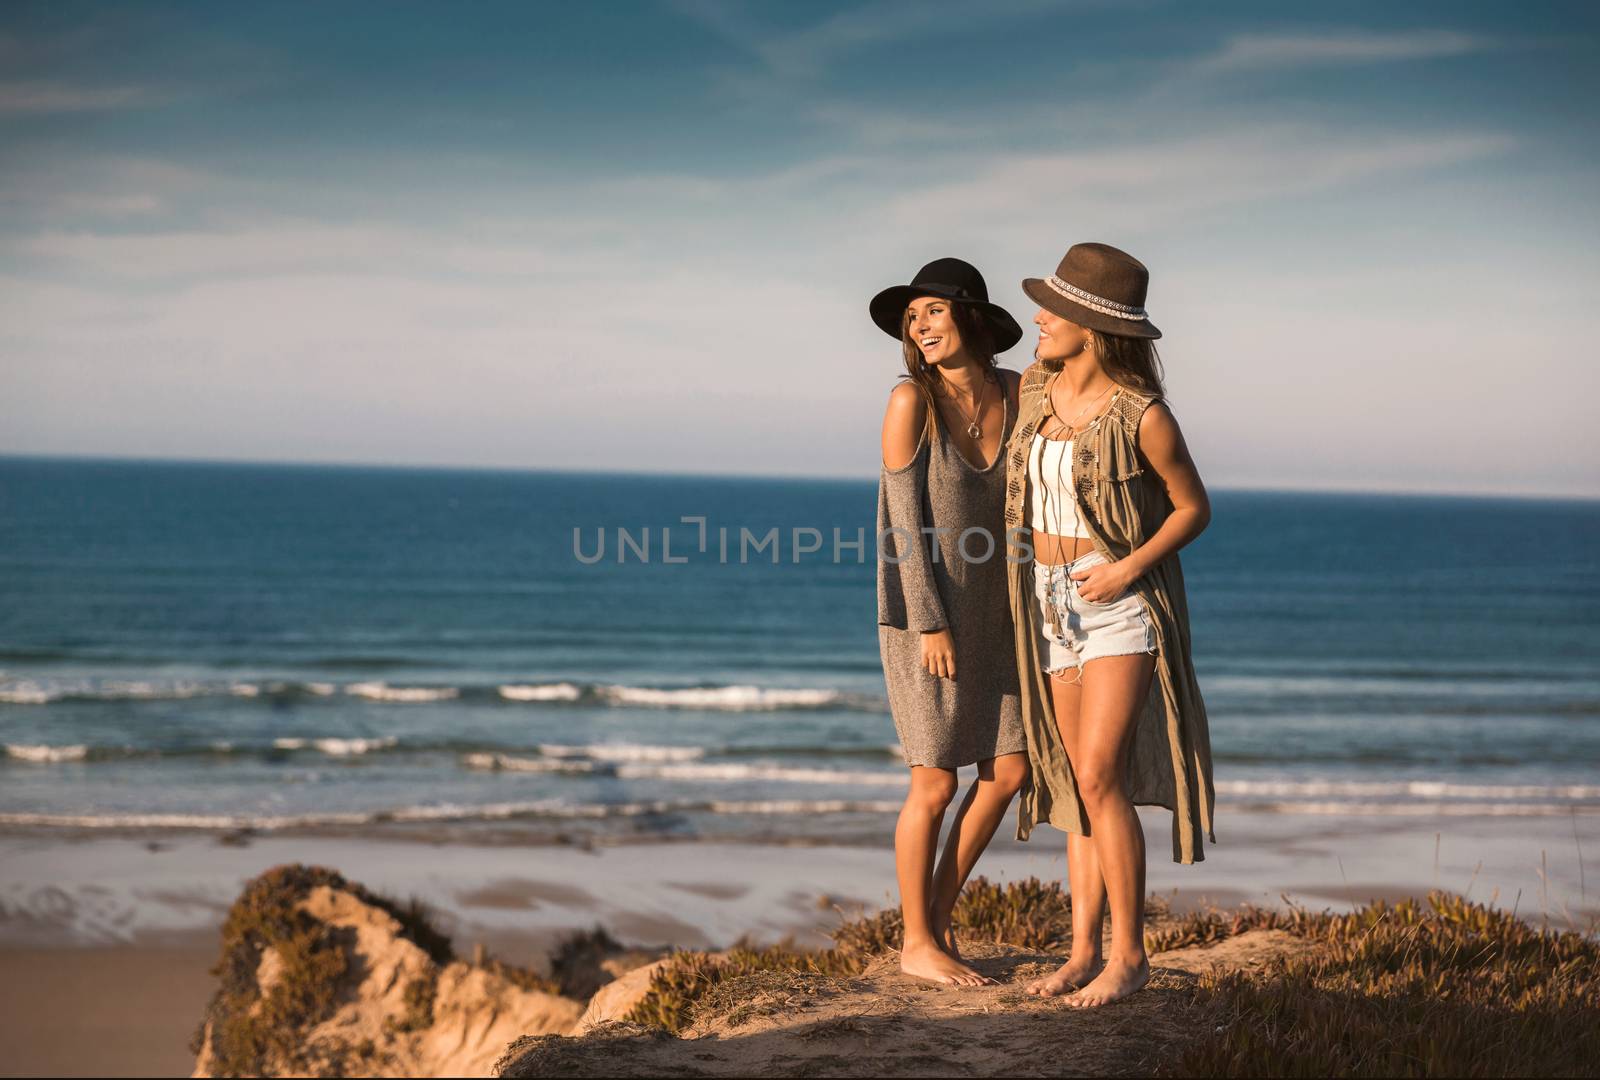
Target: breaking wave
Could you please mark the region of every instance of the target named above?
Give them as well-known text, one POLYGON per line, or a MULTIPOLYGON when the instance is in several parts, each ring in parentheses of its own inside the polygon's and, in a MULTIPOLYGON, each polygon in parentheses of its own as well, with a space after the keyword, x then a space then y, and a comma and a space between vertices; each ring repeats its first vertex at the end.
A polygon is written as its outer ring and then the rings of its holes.
POLYGON ((888 706, 882 698, 827 688, 796 688, 731 685, 659 687, 565 681, 455 685, 395 685, 381 679, 345 683, 286 680, 196 680, 174 679, 115 680, 0 679, 0 704, 44 706, 60 702, 111 702, 176 700, 207 697, 222 697, 271 703, 332 698, 340 695, 383 704, 424 704, 458 700, 476 703, 548 705, 577 704, 598 707, 736 712, 837 709, 882 713, 888 706))

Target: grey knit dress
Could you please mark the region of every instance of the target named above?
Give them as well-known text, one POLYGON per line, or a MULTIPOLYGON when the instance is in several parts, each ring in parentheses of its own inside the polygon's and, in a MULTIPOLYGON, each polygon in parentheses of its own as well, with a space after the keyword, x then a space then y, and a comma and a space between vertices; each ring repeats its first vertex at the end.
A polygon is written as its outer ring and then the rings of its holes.
POLYGON ((1016 421, 1006 395, 1001 395, 1005 410, 1003 448, 989 468, 979 469, 962 457, 935 417, 931 442, 925 434, 912 461, 900 469, 881 468, 877 520, 879 542, 878 599, 880 651, 891 711, 907 765, 953 768, 1028 749, 1021 719, 1019 679, 1008 590, 1004 514, 1006 488, 1005 447, 1016 421), (921 665, 921 632, 949 627, 954 642, 955 680, 933 676, 921 665))

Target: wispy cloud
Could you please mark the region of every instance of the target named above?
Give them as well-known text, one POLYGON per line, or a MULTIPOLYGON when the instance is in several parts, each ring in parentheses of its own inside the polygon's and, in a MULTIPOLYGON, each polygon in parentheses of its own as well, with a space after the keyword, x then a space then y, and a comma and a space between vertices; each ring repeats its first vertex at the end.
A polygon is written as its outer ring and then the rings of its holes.
MULTIPOLYGON (((759 59, 769 74, 786 79, 813 78, 858 50, 883 42, 949 35, 953 27, 967 26, 974 14, 970 0, 876 0, 838 12, 802 28, 785 30, 754 23, 749 17, 750 7, 717 0, 677 0, 674 7, 740 50, 759 59)), ((989 0, 981 10, 986 26, 1062 7, 1064 0, 989 0)))
POLYGON ((1485 51, 1496 46, 1488 37, 1449 30, 1423 30, 1392 32, 1347 30, 1320 34, 1296 33, 1246 33, 1232 36, 1215 52, 1198 60, 1194 69, 1201 72, 1228 73, 1325 66, 1363 65, 1441 58, 1485 51))
POLYGON ((1395 178, 1506 153, 1515 143, 1496 132, 1443 135, 1392 132, 1379 135, 1288 124, 1137 144, 1051 153, 999 155, 968 178, 907 190, 889 203, 885 216, 905 227, 937 219, 957 207, 967 228, 1022 238, 1037 230, 1037 213, 1052 207, 1069 208, 1076 220, 1114 222, 1119 230, 1132 235, 1168 226, 1193 212, 1339 189, 1377 177, 1395 178))
POLYGON ((157 158, 112 154, 56 156, 40 155, 9 163, 0 180, 0 212, 48 228, 51 222, 83 223, 87 219, 145 217, 171 209, 219 186, 219 179, 205 171, 157 158))
POLYGON ((100 276, 129 279, 305 276, 338 271, 386 277, 400 273, 419 279, 451 275, 477 275, 515 278, 557 272, 576 274, 587 261, 574 251, 554 249, 530 234, 526 223, 508 221, 472 236, 452 226, 426 228, 392 224, 347 225, 310 221, 281 221, 209 230, 190 229, 134 233, 81 230, 41 232, 16 242, 17 253, 100 276))
POLYGON ((171 92, 138 85, 93 86, 43 81, 0 83, 0 113, 55 113, 118 110, 151 107, 169 103, 175 97, 171 92))
MULTIPOLYGON (((881 0, 836 14, 807 29, 771 39, 759 50, 770 66, 780 73, 803 74, 816 72, 859 49, 884 41, 915 39, 930 35, 945 35, 971 17, 972 5, 966 0, 881 0)), ((1060 5, 1060 0, 989 0, 984 7, 984 19, 989 25, 1060 5)))

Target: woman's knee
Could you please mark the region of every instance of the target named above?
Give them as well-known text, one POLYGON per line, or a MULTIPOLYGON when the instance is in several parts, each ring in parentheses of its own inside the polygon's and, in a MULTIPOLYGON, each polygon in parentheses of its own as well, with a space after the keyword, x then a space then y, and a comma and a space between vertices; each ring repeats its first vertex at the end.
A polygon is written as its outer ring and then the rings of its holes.
POLYGON ((912 769, 911 788, 906 802, 936 813, 946 808, 957 792, 958 782, 954 770, 947 770, 927 768, 912 769))
POLYGON ((1117 770, 1109 763, 1091 763, 1075 771, 1075 780, 1079 796, 1090 809, 1113 800, 1126 799, 1117 770))
POLYGON ((980 768, 980 779, 993 784, 998 794, 1003 794, 1008 798, 1015 795, 1026 783, 1029 771, 1026 754, 1008 754, 985 762, 980 768))

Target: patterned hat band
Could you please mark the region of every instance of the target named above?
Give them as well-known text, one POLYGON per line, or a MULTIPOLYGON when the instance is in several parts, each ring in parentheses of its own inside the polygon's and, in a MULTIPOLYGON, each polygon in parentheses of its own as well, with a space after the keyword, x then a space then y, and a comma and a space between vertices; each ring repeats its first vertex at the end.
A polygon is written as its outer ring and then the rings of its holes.
POLYGON ((1108 316, 1135 321, 1148 321, 1149 316, 1144 308, 1122 304, 1099 296, 1076 287, 1065 281, 1056 274, 1044 279, 1049 287, 1064 297, 1097 312, 1108 316))

